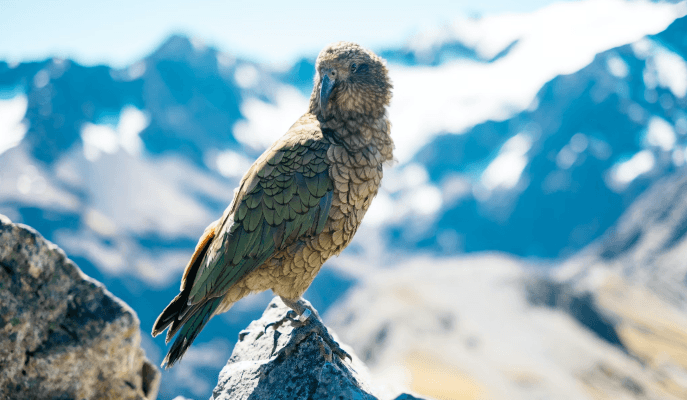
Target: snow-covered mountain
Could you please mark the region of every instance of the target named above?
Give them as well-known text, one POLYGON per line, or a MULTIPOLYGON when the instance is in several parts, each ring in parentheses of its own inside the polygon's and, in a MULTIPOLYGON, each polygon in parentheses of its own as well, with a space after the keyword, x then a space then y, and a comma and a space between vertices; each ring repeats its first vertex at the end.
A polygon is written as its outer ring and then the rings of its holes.
MULTIPOLYGON (((685 147, 687 143, 687 17, 676 19, 664 32, 598 53, 589 65, 573 73, 559 76, 544 84, 528 108, 504 120, 483 122, 457 134, 441 134, 421 149, 399 170, 410 169, 412 174, 424 174, 425 186, 437 188, 436 212, 423 215, 422 209, 412 213, 418 223, 409 223, 407 215, 400 214, 391 231, 391 243, 400 247, 427 247, 444 254, 462 251, 500 250, 523 256, 556 257, 569 254, 587 244, 611 226, 623 211, 650 182, 685 163, 685 147)), ((411 188, 396 194, 401 197, 421 196, 411 188)))
MULTIPOLYGON (((463 251, 492 250, 545 257, 564 255, 596 239, 650 182, 685 163, 685 84, 680 79, 687 55, 687 26, 684 4, 589 0, 556 4, 534 13, 458 20, 453 25, 415 36, 404 48, 380 50, 388 60, 395 89, 390 113, 399 162, 387 170, 382 189, 351 247, 322 271, 306 296, 323 312, 361 277, 360 266, 394 263, 388 249, 455 255, 463 251)), ((149 56, 122 70, 103 66, 85 67, 71 60, 54 59, 20 64, 0 63, 0 212, 17 222, 26 222, 63 248, 85 270, 137 310, 144 330, 149 330, 156 315, 176 293, 179 276, 204 227, 219 216, 229 202, 238 179, 259 153, 291 125, 306 108, 314 71, 314 53, 285 70, 276 70, 204 45, 201 40, 173 35, 149 56)), ((227 314, 210 323, 179 367, 164 373, 160 398, 207 396, 239 330, 264 309, 269 293, 242 301, 227 314)), ((151 359, 161 361, 165 347, 162 338, 143 340, 151 359)))

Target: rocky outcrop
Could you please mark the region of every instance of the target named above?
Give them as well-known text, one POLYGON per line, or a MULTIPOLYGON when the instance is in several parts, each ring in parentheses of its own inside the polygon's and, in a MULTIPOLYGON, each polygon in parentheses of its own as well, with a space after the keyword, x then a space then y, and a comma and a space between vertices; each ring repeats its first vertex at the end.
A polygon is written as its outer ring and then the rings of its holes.
POLYGON ((28 227, 11 223, 6 217, 0 215, 0 399, 156 399, 160 376, 158 369, 147 360, 140 344, 139 319, 130 307, 107 291, 103 285, 87 276, 56 246, 28 227))
MULTIPOLYGON (((288 355, 278 355, 280 351, 298 336, 305 326, 296 326, 289 321, 276 328, 267 325, 280 320, 290 310, 276 297, 269 305, 261 318, 251 323, 248 328, 240 333, 239 340, 226 366, 221 371, 217 387, 213 391, 212 400, 303 399, 348 399, 371 400, 381 398, 392 398, 371 384, 365 365, 346 346, 346 350, 353 359, 343 361, 336 356, 332 357, 331 350, 318 334, 311 334, 297 345, 294 351, 288 355)), ((401 394, 397 399, 413 400, 417 398, 407 394, 401 394)))

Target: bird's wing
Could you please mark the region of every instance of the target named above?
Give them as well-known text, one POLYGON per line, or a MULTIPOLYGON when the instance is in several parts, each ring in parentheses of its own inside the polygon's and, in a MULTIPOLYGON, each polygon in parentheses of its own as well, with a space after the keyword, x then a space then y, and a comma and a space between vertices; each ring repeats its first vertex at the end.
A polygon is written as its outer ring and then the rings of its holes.
POLYGON ((322 232, 330 210, 333 194, 333 183, 329 175, 329 165, 326 155, 329 143, 319 139, 311 133, 287 135, 261 156, 243 178, 240 189, 218 228, 214 233, 214 237, 194 279, 189 295, 188 304, 196 304, 206 299, 222 296, 238 281, 282 249, 303 237, 316 235, 322 232))

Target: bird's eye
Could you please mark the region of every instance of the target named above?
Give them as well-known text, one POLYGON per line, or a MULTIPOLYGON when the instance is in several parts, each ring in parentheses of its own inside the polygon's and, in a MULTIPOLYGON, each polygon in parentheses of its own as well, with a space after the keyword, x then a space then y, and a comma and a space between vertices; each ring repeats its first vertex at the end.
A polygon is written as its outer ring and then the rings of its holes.
POLYGON ((354 63, 353 63, 350 68, 351 70, 351 72, 355 72, 357 68, 357 65, 354 63))
POLYGON ((335 77, 336 76, 336 72, 337 71, 333 70, 331 72, 332 77, 335 77))

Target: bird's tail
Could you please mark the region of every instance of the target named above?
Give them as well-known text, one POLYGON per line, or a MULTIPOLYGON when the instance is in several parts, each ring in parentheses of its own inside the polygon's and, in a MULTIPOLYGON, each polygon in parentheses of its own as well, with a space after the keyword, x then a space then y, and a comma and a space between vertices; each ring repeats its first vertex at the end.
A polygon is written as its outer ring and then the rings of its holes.
MULTIPOLYGON (((187 309, 182 317, 169 329, 166 341, 168 342, 174 335, 179 328, 181 328, 178 335, 163 361, 161 366, 167 369, 172 367, 176 362, 182 358, 186 351, 203 328, 210 319, 222 301, 222 297, 208 299, 201 303, 192 306, 187 309)), ((168 307, 168 308, 174 305, 175 300, 168 307)), ((160 318, 166 313, 164 311, 160 318)))
POLYGON ((179 316, 185 313, 189 307, 187 304, 188 293, 182 292, 176 296, 157 318, 153 327, 152 334, 153 338, 163 332, 168 326, 172 325, 167 336, 166 342, 168 342, 173 335, 172 330, 177 331, 181 325, 179 316))
POLYGON ((181 333, 173 345, 163 363, 168 368, 181 358, 187 349, 203 327, 211 317, 221 302, 221 298, 211 298, 189 306, 188 300, 193 283, 211 242, 215 235, 215 229, 218 225, 219 220, 209 225, 202 236, 189 263, 186 268, 182 278, 181 291, 170 303, 159 316, 155 322, 152 331, 152 336, 157 336, 169 327, 166 337, 167 344, 181 328, 181 333))
POLYGON ((189 291, 184 291, 173 299, 156 320, 153 328, 152 335, 157 336, 169 327, 166 337, 165 342, 169 343, 176 333, 180 332, 161 365, 167 369, 172 367, 174 363, 181 359, 184 354, 193 341, 211 317, 221 302, 222 297, 216 298, 211 298, 194 305, 187 305, 188 295, 189 291))

